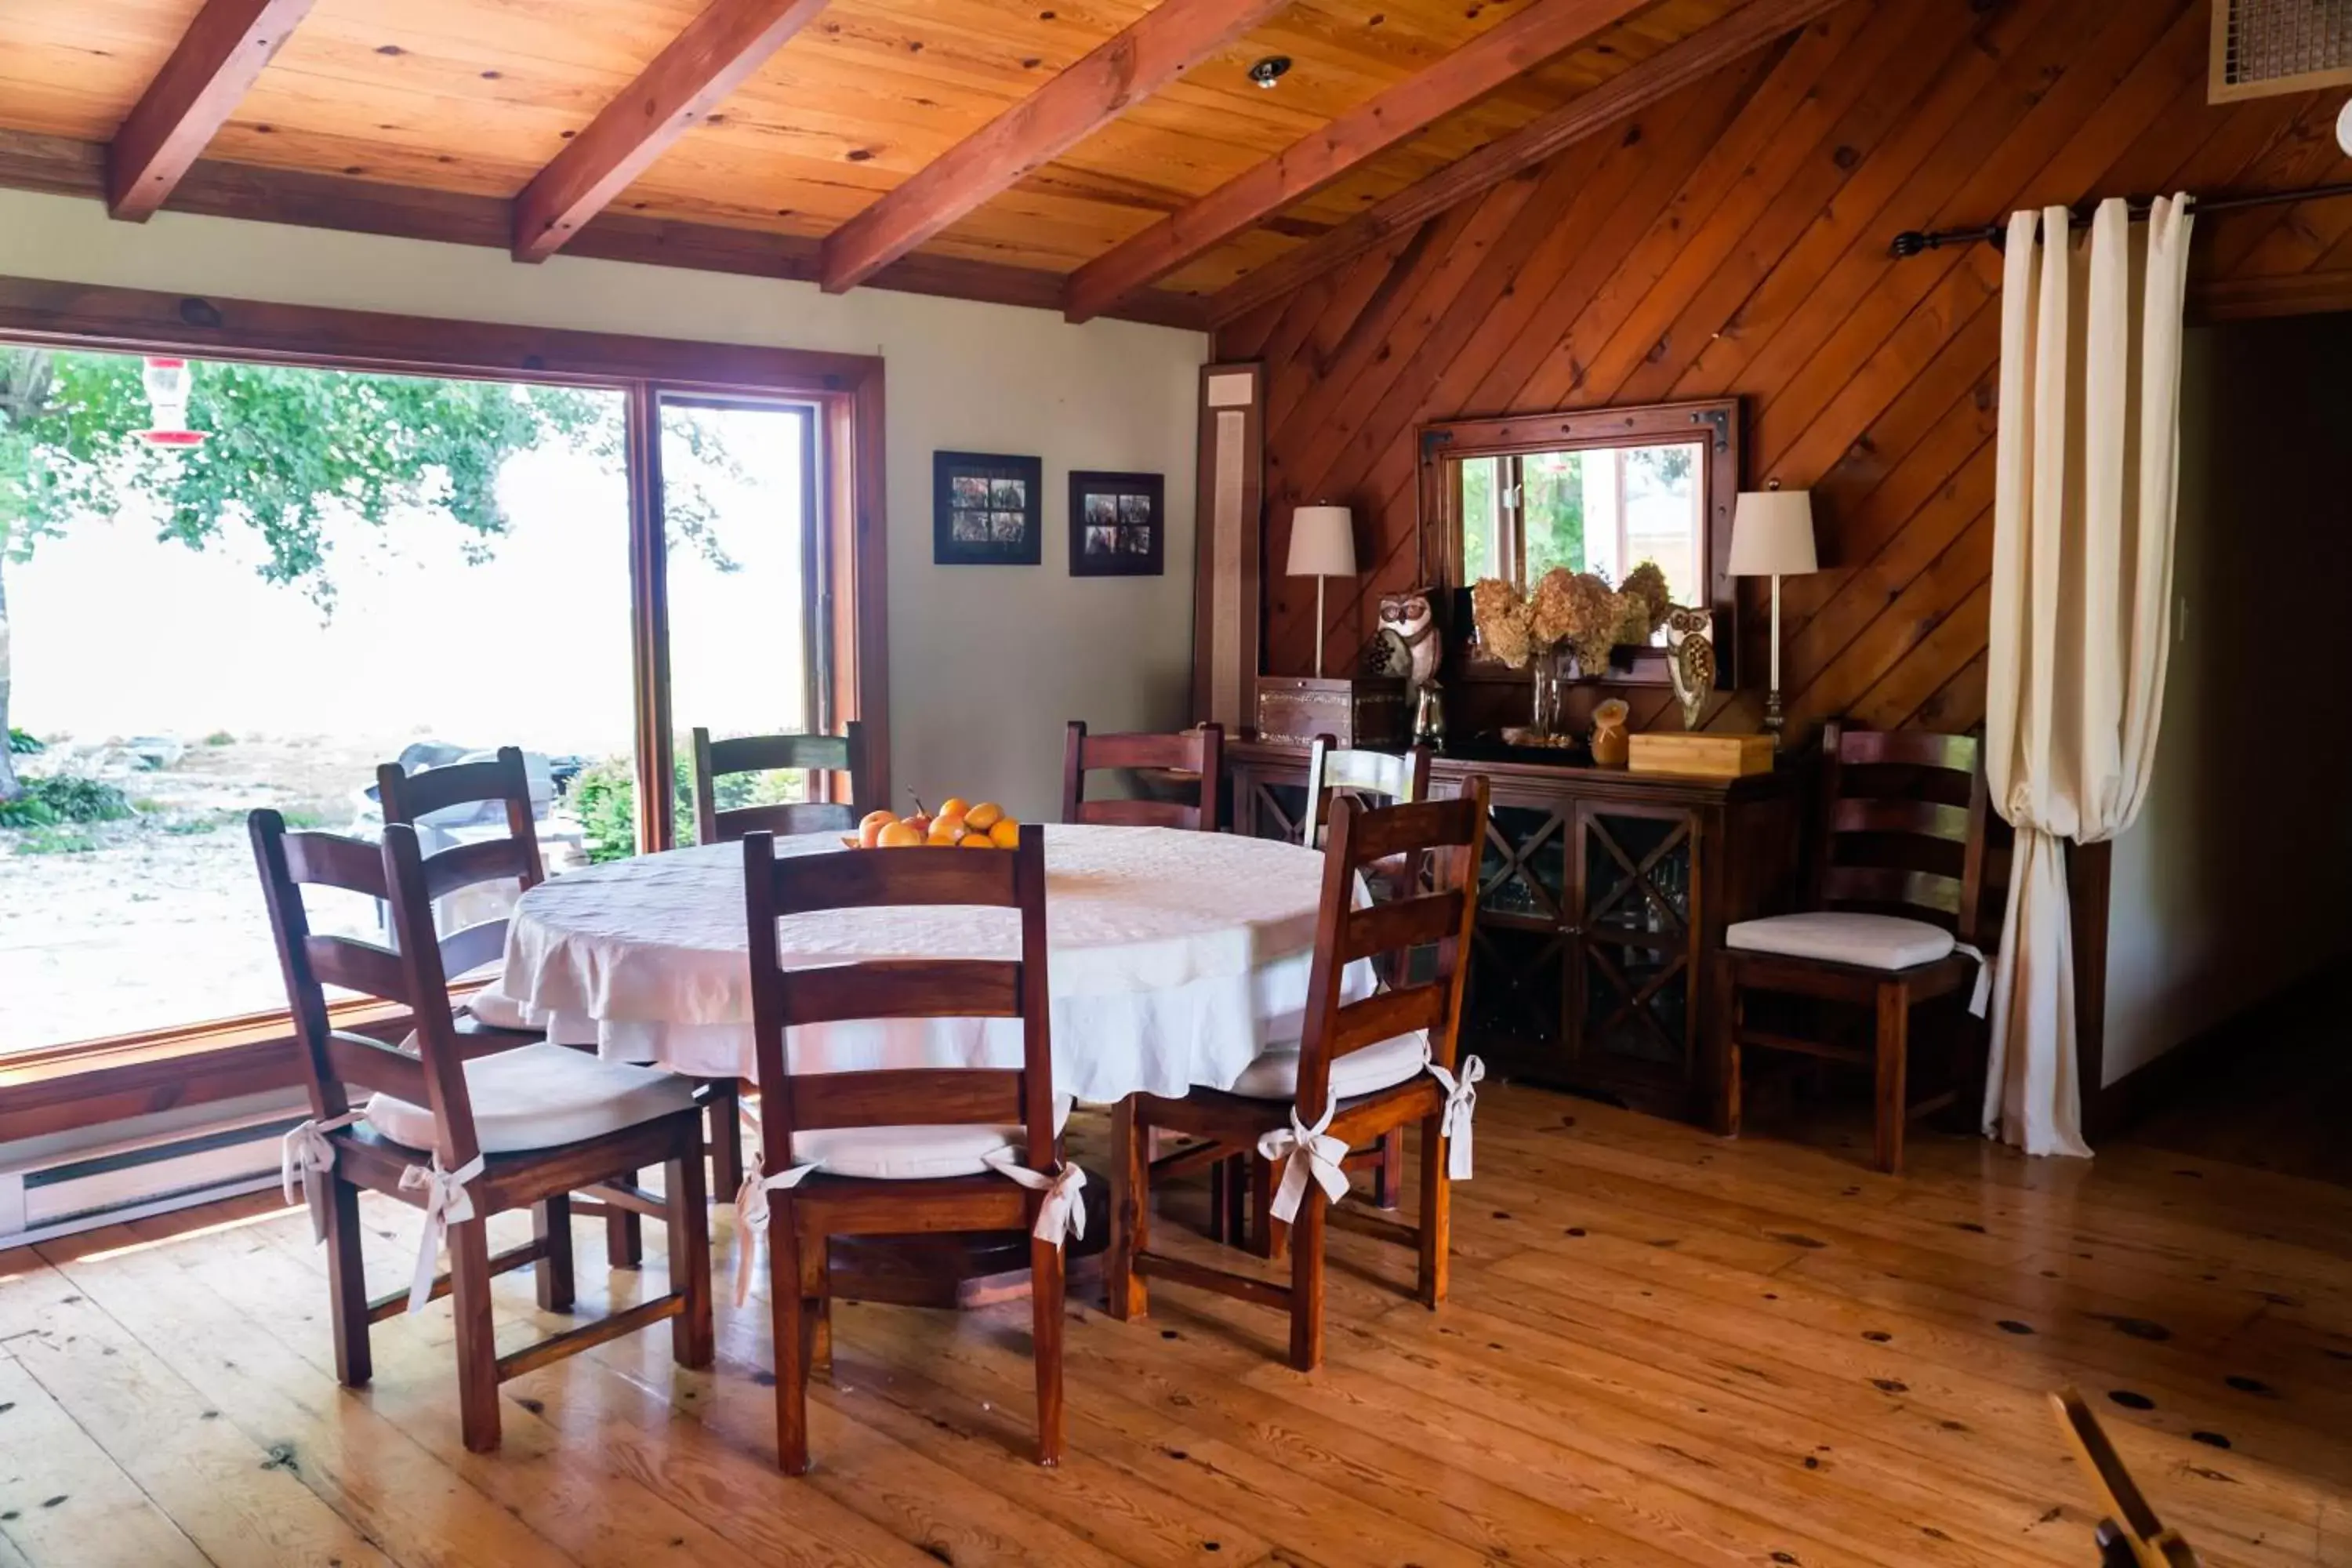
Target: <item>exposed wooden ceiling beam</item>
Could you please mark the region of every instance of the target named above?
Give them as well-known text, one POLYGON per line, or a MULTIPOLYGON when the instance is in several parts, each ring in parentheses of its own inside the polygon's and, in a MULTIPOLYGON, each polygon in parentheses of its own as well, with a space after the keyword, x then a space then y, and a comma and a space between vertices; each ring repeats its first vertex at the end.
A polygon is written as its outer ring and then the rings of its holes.
POLYGON ((1288 0, 1162 0, 1138 20, 992 121, 962 141, 835 230, 825 241, 823 287, 831 293, 848 289, 985 203, 1286 5, 1288 0))
POLYGON ((1210 315, 1220 325, 1285 294, 1596 132, 1749 55, 1842 5, 1846 0, 1750 0, 1749 4, 1535 121, 1452 163, 1234 282, 1211 298, 1210 315))
POLYGON ((1535 0, 1527 9, 1249 170, 1151 226, 1072 273, 1066 306, 1067 319, 1078 322, 1106 312, 1128 293, 1150 284, 1421 130, 1648 5, 1652 0, 1535 0))
POLYGON ((540 261, 555 252, 823 9, 826 0, 711 0, 711 4, 533 178, 516 200, 512 253, 518 261, 540 261))
MULTIPOLYGON (((512 203, 500 197, 432 190, 330 174, 205 159, 190 168, 171 202, 174 212, 506 249, 510 245, 512 203)), ((566 250, 573 256, 797 281, 815 281, 819 265, 818 243, 814 239, 718 225, 657 220, 625 212, 607 212, 590 223, 566 250)), ((1047 270, 919 253, 894 263, 870 279, 871 288, 1058 311, 1064 277, 1047 270)), ((87 198, 103 195, 105 149, 100 144, 0 128, 0 187, 87 198)), ((1131 298, 1118 311, 1121 319, 1199 331, 1207 328, 1203 300, 1153 289, 1131 298)))
POLYGON ((310 11, 316 0, 208 0, 117 132, 109 151, 106 197, 111 216, 142 223, 163 204, 299 21, 310 11))

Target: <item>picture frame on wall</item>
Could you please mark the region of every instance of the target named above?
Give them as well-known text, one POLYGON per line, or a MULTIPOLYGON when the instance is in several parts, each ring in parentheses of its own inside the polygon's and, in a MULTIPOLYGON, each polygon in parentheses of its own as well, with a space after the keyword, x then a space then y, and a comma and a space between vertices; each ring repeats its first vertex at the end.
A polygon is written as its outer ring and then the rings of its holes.
POLYGON ((1075 576, 1164 575, 1165 543, 1164 476, 1160 474, 1073 470, 1069 477, 1069 574, 1075 576))
POLYGON ((934 452, 934 563, 1034 565, 1042 561, 1042 459, 1036 457, 982 454, 939 450, 934 452))

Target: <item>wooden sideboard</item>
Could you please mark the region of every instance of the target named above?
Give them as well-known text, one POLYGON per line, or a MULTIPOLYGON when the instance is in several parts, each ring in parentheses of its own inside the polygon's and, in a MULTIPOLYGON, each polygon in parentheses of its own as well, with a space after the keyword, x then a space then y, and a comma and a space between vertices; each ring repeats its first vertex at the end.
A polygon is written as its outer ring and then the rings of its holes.
MULTIPOLYGON (((1433 766, 1433 795, 1452 796, 1472 773, 1489 778, 1492 805, 1465 1019, 1465 1041, 1500 1076, 1599 1095, 1656 1113, 1696 1121, 1706 1116, 1718 1075, 1706 1058, 1704 966, 1729 922, 1796 907, 1801 790, 1797 766, 1738 780, 1636 774, 1622 770, 1440 755, 1433 766)), ((1297 842, 1305 803, 1307 758, 1304 749, 1242 741, 1225 749, 1232 828, 1237 832, 1297 842)))

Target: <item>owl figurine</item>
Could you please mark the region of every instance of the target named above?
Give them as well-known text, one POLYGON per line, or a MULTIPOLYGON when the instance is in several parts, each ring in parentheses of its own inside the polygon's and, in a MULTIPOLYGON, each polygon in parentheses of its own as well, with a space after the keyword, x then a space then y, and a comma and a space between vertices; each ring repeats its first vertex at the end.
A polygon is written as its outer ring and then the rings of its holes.
POLYGON ((1370 672, 1404 678, 1411 690, 1418 690, 1436 675, 1442 650, 1427 591, 1418 590, 1382 596, 1379 603, 1378 627, 1367 662, 1370 672))
POLYGON ((1712 612, 1705 608, 1671 607, 1665 623, 1672 684, 1682 709, 1686 731, 1697 731, 1702 721, 1706 702, 1716 685, 1717 665, 1712 638, 1712 612))

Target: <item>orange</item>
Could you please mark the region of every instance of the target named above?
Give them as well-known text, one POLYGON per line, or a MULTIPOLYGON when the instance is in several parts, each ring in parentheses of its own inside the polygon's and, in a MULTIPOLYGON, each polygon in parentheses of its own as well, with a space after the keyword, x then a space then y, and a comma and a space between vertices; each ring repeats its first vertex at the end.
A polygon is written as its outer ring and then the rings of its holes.
POLYGON ((987 832, 968 831, 966 835, 961 841, 959 847, 969 849, 992 849, 997 847, 987 832))
POLYGON ((858 841, 861 847, 870 848, 877 846, 878 837, 883 828, 897 822, 894 815, 885 809, 868 813, 859 824, 858 841))
POLYGON ((999 819, 989 830, 989 836, 997 847, 1007 849, 1017 847, 1021 825, 1015 819, 1006 816, 999 819))
POLYGON ((887 848, 921 846, 924 842, 923 834, 904 822, 895 822, 882 828, 877 837, 877 847, 887 848))
POLYGON ((954 845, 966 836, 966 830, 961 818, 940 817, 932 823, 927 834, 927 842, 932 845, 954 845))
POLYGON ((1005 814, 1001 806, 992 802, 984 802, 969 809, 965 814, 966 826, 972 830, 981 831, 990 830, 1005 814))
POLYGON ((953 816, 960 817, 966 816, 971 809, 970 803, 960 796, 951 796, 943 801, 939 810, 938 816, 943 818, 953 816))

